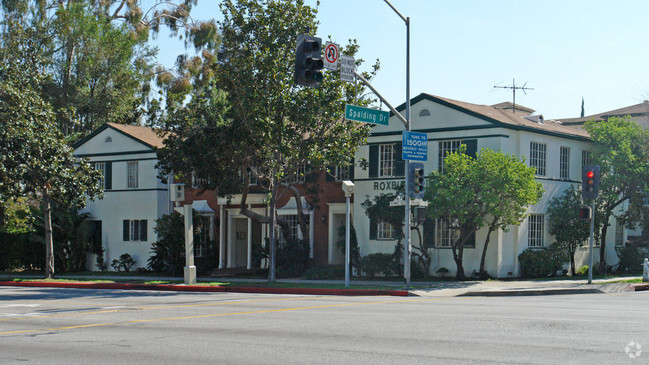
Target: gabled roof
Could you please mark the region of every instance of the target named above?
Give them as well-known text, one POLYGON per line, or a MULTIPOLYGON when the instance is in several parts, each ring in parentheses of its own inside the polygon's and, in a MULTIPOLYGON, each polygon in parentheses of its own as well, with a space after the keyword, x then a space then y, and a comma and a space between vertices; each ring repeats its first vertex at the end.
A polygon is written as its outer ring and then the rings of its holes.
POLYGON ((642 103, 605 112, 588 116, 577 118, 566 118, 560 119, 564 125, 582 125, 588 121, 594 120, 595 121, 601 121, 606 120, 612 117, 623 117, 628 115, 632 117, 643 116, 649 116, 649 101, 645 101, 642 103))
POLYGON ((77 148, 103 131, 109 128, 114 130, 124 135, 141 143, 150 148, 161 148, 164 146, 163 142, 165 138, 158 135, 158 133, 152 128, 140 126, 126 125, 115 123, 106 123, 89 135, 73 144, 73 148, 77 148))
MULTIPOLYGON (((522 114, 515 114, 510 111, 492 106, 473 104, 423 93, 412 99, 411 104, 415 104, 423 100, 429 100, 456 110, 473 116, 505 128, 559 136, 584 140, 589 140, 590 136, 587 132, 581 129, 573 128, 566 126, 552 120, 546 120, 543 124, 528 119, 529 116, 522 114)), ((402 111, 405 107, 405 102, 396 109, 402 111)))

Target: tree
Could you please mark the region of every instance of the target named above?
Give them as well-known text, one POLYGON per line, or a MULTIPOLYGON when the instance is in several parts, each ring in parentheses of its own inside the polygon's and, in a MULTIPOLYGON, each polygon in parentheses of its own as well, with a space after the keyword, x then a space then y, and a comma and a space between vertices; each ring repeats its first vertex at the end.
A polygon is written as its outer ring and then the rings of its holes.
POLYGON ((0 173, 0 196, 4 199, 14 199, 22 196, 33 195, 42 203, 45 233, 46 259, 45 270, 47 278, 54 277, 54 261, 52 231, 52 204, 59 204, 65 206, 84 206, 86 196, 93 199, 101 195, 102 191, 99 184, 100 173, 94 170, 87 161, 74 158, 72 150, 54 122, 54 115, 50 106, 41 96, 39 86, 43 84, 43 78, 40 71, 43 64, 38 54, 38 30, 17 27, 12 30, 10 41, 5 41, 0 49, 0 118, 5 125, 0 131, 0 158, 2 169, 0 173))
MULTIPOLYGON (((302 200, 295 182, 311 171, 324 170, 327 166, 348 165, 358 146, 364 143, 369 133, 369 128, 343 120, 345 103, 366 105, 372 101, 363 97, 364 86, 342 83, 337 72, 327 73, 319 88, 303 88, 295 85, 293 78, 294 53, 297 35, 308 28, 316 32, 315 9, 293 0, 270 1, 230 0, 220 4, 224 19, 219 24, 222 34, 222 43, 219 49, 220 61, 213 63, 210 70, 214 78, 208 82, 195 83, 196 87, 188 88, 192 100, 184 106, 182 92, 172 100, 175 104, 163 119, 165 130, 174 132, 159 155, 162 176, 172 171, 189 176, 193 173, 205 180, 203 188, 216 190, 219 195, 241 193, 240 213, 256 221, 273 226, 277 223, 286 228, 286 222, 276 217, 275 208, 278 201, 286 194, 292 194, 298 203, 302 200), (271 216, 260 215, 248 209, 247 201, 252 179, 261 183, 257 186, 268 195, 271 216)), ((307 227, 302 205, 298 204, 298 215, 301 231, 306 233, 307 227)), ((353 56, 359 47, 352 41, 342 52, 353 56)), ((275 254, 275 230, 271 228, 271 263, 275 254)), ((273 264, 268 277, 274 281, 273 264)))
POLYGON ((584 206, 581 197, 581 193, 572 186, 563 192, 565 193, 559 197, 555 197, 551 200, 547 211, 549 218, 549 233, 553 235, 561 252, 565 254, 564 258, 569 260, 571 275, 575 275, 575 263, 574 258, 577 248, 581 246, 583 242, 589 238, 590 228, 590 220, 579 220, 578 215, 579 209, 584 206))
POLYGON ((466 147, 462 146, 458 151, 448 154, 444 160, 444 172, 434 171, 430 176, 426 191, 426 198, 429 202, 428 215, 434 219, 441 219, 453 233, 451 245, 454 260, 457 267, 457 279, 464 279, 463 256, 464 245, 472 235, 485 226, 489 229, 483 246, 480 268, 481 277, 487 276, 484 268, 487 250, 491 234, 498 229, 507 230, 508 226, 520 223, 527 215, 528 207, 539 200, 543 192, 542 185, 534 179, 535 170, 518 160, 515 156, 483 149, 475 159, 465 154, 466 147))
POLYGON ((595 202, 597 213, 602 215, 602 221, 598 228, 600 232, 600 264, 603 269, 606 265, 606 237, 610 219, 615 209, 628 200, 630 207, 620 218, 627 225, 631 226, 641 221, 643 209, 641 207, 649 189, 649 132, 628 117, 620 118, 613 117, 605 121, 591 121, 586 123, 585 127, 594 143, 594 149, 591 155, 592 163, 600 165, 601 176, 599 190, 599 195, 595 202))
MULTIPOLYGON (((402 258, 402 254, 403 246, 402 241, 404 237, 403 233, 404 229, 404 211, 403 206, 389 206, 391 202, 399 197, 404 198, 405 189, 403 185, 391 193, 386 193, 375 196, 372 201, 368 198, 361 204, 371 222, 384 222, 390 224, 394 229, 394 233, 397 240, 395 247, 395 256, 402 258)), ((419 239, 418 244, 412 245, 413 250, 412 254, 421 267, 421 268, 427 278, 429 274, 432 258, 426 246, 421 233, 422 222, 411 220, 411 231, 416 231, 419 239)))

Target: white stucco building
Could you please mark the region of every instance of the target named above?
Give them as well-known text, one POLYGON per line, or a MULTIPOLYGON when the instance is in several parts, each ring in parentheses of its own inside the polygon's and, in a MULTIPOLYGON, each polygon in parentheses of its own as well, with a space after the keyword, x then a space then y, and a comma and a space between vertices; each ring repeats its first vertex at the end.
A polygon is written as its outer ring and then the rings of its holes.
MULTIPOLYGON (((558 122, 545 120, 539 115, 531 115, 532 110, 517 106, 514 114, 511 103, 505 103, 494 106, 478 105, 421 93, 411 101, 411 131, 427 133, 428 137, 428 159, 424 166, 426 175, 432 171, 443 168, 443 157, 446 152, 458 149, 461 144, 467 144, 467 153, 474 154, 484 148, 511 154, 525 160, 528 165, 537 167, 537 178, 543 185, 545 192, 541 200, 529 208, 530 216, 519 225, 510 227, 508 232, 498 231, 493 234, 487 252, 486 269, 492 277, 520 276, 519 254, 529 247, 549 246, 553 241, 548 232, 547 207, 552 198, 560 195, 571 185, 578 186, 581 182, 582 165, 588 163, 591 145, 588 134, 583 129, 564 126, 558 122)), ((355 175, 354 224, 357 232, 361 256, 377 252, 392 253, 395 245, 394 230, 388 224, 369 221, 361 205, 364 200, 392 190, 404 181, 404 164, 401 158, 401 147, 403 124, 393 115, 387 126, 375 125, 367 144, 357 150, 356 161, 365 158, 369 163, 369 169, 356 168, 355 175)), ((446 267, 452 275, 456 269, 451 250, 449 232, 440 222, 429 221, 425 224, 423 236, 424 244, 432 254, 431 274, 441 267, 446 267)), ((465 245, 463 265, 467 276, 479 268, 486 228, 477 232, 474 242, 465 245)), ((610 264, 618 261, 615 251, 616 226, 614 221, 607 236, 607 259, 610 264)), ((587 247, 578 251, 576 259, 577 265, 583 264, 587 258, 587 247)), ((416 245, 418 237, 413 231, 412 242, 416 245)), ((596 249, 594 257, 600 257, 596 249)))
MULTIPOLYGON (((88 158, 95 168, 103 172, 104 199, 89 201, 83 212, 90 213, 95 227, 95 237, 104 249, 104 259, 108 266, 108 270, 112 270, 110 263, 125 253, 129 254, 137 261, 133 268, 147 267, 147 261, 151 254, 151 244, 158 239, 154 231, 155 220, 171 211, 168 186, 160 182, 156 168, 157 158, 153 147, 162 147, 162 138, 149 128, 111 123, 107 123, 85 138, 74 145, 76 157, 88 158)), ((87 261, 87 270, 97 270, 95 256, 91 254, 87 261)))

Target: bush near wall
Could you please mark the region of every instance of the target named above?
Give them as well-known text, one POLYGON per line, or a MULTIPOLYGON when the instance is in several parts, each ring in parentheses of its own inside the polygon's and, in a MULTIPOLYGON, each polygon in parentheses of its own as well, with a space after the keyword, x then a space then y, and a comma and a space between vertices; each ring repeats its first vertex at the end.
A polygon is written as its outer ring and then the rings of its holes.
POLYGON ((553 276, 556 272, 562 268, 562 263, 556 259, 554 255, 546 248, 535 248, 537 249, 528 248, 518 256, 521 267, 522 276, 526 278, 533 278, 553 276))

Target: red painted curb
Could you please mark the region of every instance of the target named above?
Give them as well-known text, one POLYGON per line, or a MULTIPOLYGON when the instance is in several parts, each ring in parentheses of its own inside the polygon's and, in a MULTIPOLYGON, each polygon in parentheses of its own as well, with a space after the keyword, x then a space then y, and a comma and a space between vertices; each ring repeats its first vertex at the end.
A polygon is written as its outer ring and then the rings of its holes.
POLYGON ((637 284, 630 286, 632 287, 634 291, 640 291, 649 290, 649 284, 637 284))
POLYGON ((84 289, 107 289, 130 290, 147 290, 170 291, 193 292, 222 292, 245 293, 282 294, 332 295, 345 296, 409 296, 408 291, 402 290, 382 290, 360 289, 328 289, 324 288, 320 289, 310 288, 278 288, 256 287, 229 287, 194 285, 164 284, 139 284, 117 283, 86 283, 80 282, 76 283, 60 282, 18 281, 0 281, 0 286, 29 287, 69 288, 84 289))

